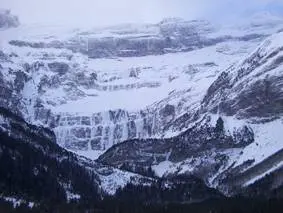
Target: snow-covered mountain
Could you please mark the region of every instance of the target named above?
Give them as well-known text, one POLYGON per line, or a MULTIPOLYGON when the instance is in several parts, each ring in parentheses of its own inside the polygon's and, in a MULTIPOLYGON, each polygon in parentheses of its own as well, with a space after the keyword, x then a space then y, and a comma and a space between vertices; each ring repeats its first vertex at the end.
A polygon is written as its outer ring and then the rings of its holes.
MULTIPOLYGON (((139 167, 150 166, 158 176, 164 177, 172 175, 188 173, 202 178, 210 185, 218 187, 226 193, 237 192, 234 187, 249 186, 266 175, 278 170, 283 166, 282 152, 283 148, 281 133, 283 126, 282 114, 283 110, 283 98, 282 44, 283 34, 280 32, 269 37, 253 52, 220 74, 207 90, 206 94, 195 111, 190 111, 191 117, 187 115, 186 119, 191 127, 183 133, 169 139, 161 139, 135 140, 116 145, 101 156, 99 160, 121 168, 125 167, 129 170, 134 171, 139 167)), ((274 185, 279 186, 276 177, 272 180, 274 185)))
POLYGON ((185 21, 181 19, 166 19, 158 24, 126 25, 96 29, 80 30, 70 30, 59 27, 25 26, 0 31, 1 50, 0 55, 0 106, 10 110, 33 124, 45 126, 54 130, 59 145, 78 154, 94 159, 106 151, 99 159, 101 162, 128 169, 135 172, 138 167, 152 168, 159 176, 166 176, 178 173, 192 173, 204 179, 207 184, 220 187, 225 190, 226 185, 247 185, 267 172, 272 171, 281 165, 281 158, 275 154, 283 148, 279 137, 282 124, 282 35, 283 23, 281 18, 265 14, 260 14, 236 26, 218 26, 203 20, 185 21), (266 165, 265 161, 274 163, 263 167, 260 173, 252 172, 255 166, 266 165), (239 177, 234 180, 231 176, 239 177))
POLYGON ((66 30, 59 27, 22 26, 18 28, 1 31, 1 78, 4 82, 1 93, 3 100, 1 104, 12 108, 31 122, 45 125, 53 128, 56 132, 58 143, 64 147, 94 158, 96 154, 106 150, 116 143, 134 138, 167 137, 177 134, 188 127, 190 123, 186 117, 192 115, 199 106, 209 86, 223 70, 236 63, 249 53, 267 36, 278 31, 283 25, 276 19, 269 17, 270 22, 256 25, 251 21, 249 27, 245 25, 236 28, 214 26, 206 21, 186 21, 179 19, 167 19, 157 24, 151 25, 128 25, 98 29, 82 30, 66 30))

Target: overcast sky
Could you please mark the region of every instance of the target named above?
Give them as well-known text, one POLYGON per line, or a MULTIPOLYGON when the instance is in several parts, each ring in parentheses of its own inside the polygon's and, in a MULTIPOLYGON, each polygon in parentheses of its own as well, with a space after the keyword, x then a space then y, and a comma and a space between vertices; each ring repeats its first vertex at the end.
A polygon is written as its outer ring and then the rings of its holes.
POLYGON ((226 20, 260 11, 270 11, 283 14, 283 0, 0 0, 0 7, 11 9, 13 13, 18 14, 22 23, 40 23, 49 24, 72 25, 78 26, 81 25, 91 26, 112 25, 121 23, 144 22, 149 22, 154 23, 159 21, 166 17, 181 17, 185 19, 208 18, 206 19, 226 20))

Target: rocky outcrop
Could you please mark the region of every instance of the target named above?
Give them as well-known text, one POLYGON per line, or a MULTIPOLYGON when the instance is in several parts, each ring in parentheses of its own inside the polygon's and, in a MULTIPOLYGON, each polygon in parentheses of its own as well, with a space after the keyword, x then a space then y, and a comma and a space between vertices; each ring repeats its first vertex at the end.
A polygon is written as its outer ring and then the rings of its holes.
POLYGON ((172 168, 160 168, 167 176, 185 173, 198 176, 208 182, 209 178, 218 173, 219 168, 227 164, 229 160, 229 155, 227 150, 236 149, 241 149, 250 144, 254 141, 253 133, 249 128, 235 130, 233 134, 227 135, 224 131, 224 126, 219 125, 221 118, 219 118, 214 126, 210 125, 210 118, 208 117, 190 129, 178 136, 168 139, 152 139, 132 140, 116 145, 109 149, 106 153, 99 157, 99 161, 121 168, 136 172, 144 171, 148 168, 161 164, 163 162, 170 162, 172 168), (175 162, 176 167, 172 166, 175 162))
POLYGON ((283 87, 283 77, 281 69, 283 62, 283 49, 280 42, 282 40, 283 34, 279 33, 266 40, 261 46, 244 61, 232 67, 227 71, 222 73, 218 79, 214 82, 208 90, 207 94, 203 101, 204 109, 214 113, 223 113, 230 116, 235 115, 243 118, 262 117, 268 117, 277 116, 283 113, 283 93, 281 88, 283 87))
POLYGON ((51 71, 56 73, 60 76, 65 75, 67 72, 68 74, 69 69, 69 65, 65 63, 55 62, 51 63, 49 63, 48 66, 51 71))
POLYGON ((3 72, 3 68, 0 67, 0 107, 9 108, 11 109, 11 111, 19 115, 21 114, 20 103, 21 105, 21 97, 17 95, 20 90, 19 87, 22 87, 24 83, 23 78, 25 78, 25 75, 21 72, 20 71, 15 73, 15 78, 13 83, 6 81, 2 73, 3 72), (14 82, 15 84, 15 85, 13 84, 14 82))
POLYGON ((138 112, 130 112, 123 110, 113 110, 99 113, 95 113, 90 116, 85 116, 62 114, 59 117, 55 130, 59 144, 63 145, 63 146, 73 150, 106 150, 115 144, 119 143, 126 140, 138 138, 148 138, 158 134, 162 134, 165 130, 164 123, 168 123, 175 118, 175 106, 167 105, 159 111, 153 111, 146 110, 138 112))
POLYGON ((0 9, 0 28, 7 28, 14 27, 18 27, 20 24, 18 17, 11 14, 12 13, 8 10, 6 10, 0 9))

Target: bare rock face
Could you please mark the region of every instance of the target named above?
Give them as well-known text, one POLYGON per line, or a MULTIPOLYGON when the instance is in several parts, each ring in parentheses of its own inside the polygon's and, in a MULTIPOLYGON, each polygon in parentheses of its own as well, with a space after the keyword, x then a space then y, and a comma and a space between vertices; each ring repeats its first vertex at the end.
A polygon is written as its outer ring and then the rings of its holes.
MULTIPOLYGON (((99 113, 95 113, 90 116, 77 116, 65 114, 61 115, 55 128, 55 131, 58 136, 58 143, 62 144, 62 145, 75 150, 89 150, 89 148, 95 150, 105 150, 109 148, 113 145, 130 139, 141 138, 148 138, 162 131, 164 127, 163 122, 164 120, 168 120, 168 114, 159 114, 159 116, 153 112, 153 114, 146 111, 134 112, 130 112, 123 110, 113 110, 99 113)), ((172 112, 168 111, 169 115, 170 117, 172 112)), ((168 110, 168 106, 166 109, 161 111, 168 110)))
POLYGON ((12 90, 7 84, 6 86, 7 82, 3 79, 3 76, 0 72, 0 101, 1 99, 0 103, 2 107, 8 107, 10 103, 10 101, 12 98, 12 90))
POLYGON ((49 63, 48 66, 51 71, 59 74, 59 76, 65 75, 69 70, 69 65, 65 63, 59 62, 52 62, 54 63, 49 63))
MULTIPOLYGON (((7 81, 3 75, 4 69, 3 67, 0 67, 0 105, 1 107, 10 109, 12 112, 18 115, 21 115, 21 95, 19 94, 24 85, 26 80, 27 80, 27 76, 22 72, 21 71, 17 71, 15 72, 15 76, 13 81, 7 81)), ((10 68, 9 71, 11 71, 10 68)))
POLYGON ((173 119, 174 121, 175 115, 176 117, 175 106, 167 104, 166 106, 159 111, 159 114, 162 119, 163 120, 160 122, 166 123, 170 123, 173 119))
POLYGON ((282 89, 283 83, 283 74, 282 70, 283 58, 283 49, 280 42, 276 45, 282 38, 283 33, 280 33, 267 40, 252 54, 245 60, 239 64, 222 73, 218 79, 214 82, 208 90, 207 94, 203 101, 205 108, 212 112, 220 112, 230 116, 235 115, 246 118, 257 117, 264 117, 277 116, 283 113, 283 93, 282 89))

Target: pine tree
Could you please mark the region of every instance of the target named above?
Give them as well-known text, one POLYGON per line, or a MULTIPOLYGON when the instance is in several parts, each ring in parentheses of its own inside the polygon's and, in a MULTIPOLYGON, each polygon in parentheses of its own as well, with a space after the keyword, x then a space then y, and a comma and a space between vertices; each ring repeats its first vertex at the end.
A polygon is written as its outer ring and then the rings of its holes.
POLYGON ((220 117, 219 117, 216 123, 215 132, 217 135, 217 136, 221 136, 219 135, 223 134, 224 130, 224 122, 222 118, 220 117))

